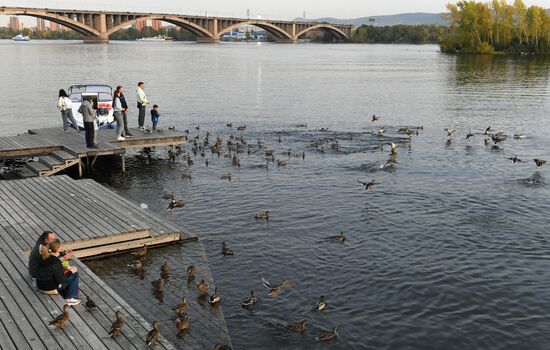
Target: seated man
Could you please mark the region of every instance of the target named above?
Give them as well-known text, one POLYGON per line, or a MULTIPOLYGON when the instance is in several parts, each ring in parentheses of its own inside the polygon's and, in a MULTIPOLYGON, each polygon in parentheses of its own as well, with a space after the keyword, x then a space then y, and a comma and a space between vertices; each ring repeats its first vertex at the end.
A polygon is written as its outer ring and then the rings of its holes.
POLYGON ((60 250, 60 240, 54 239, 48 243, 47 248, 42 251, 41 259, 37 271, 36 280, 38 289, 48 294, 56 290, 65 300, 66 304, 71 305, 77 305, 81 302, 78 298, 79 290, 79 280, 78 269, 74 266, 67 266, 67 270, 65 274, 63 262, 56 256, 60 250))
MULTIPOLYGON (((42 254, 47 248, 48 243, 56 239, 56 234, 52 231, 44 231, 40 236, 30 253, 28 265, 29 274, 33 280, 33 285, 36 287, 35 283, 38 270, 42 258, 41 257, 42 254)), ((71 250, 64 252, 59 253, 61 258, 71 259, 73 255, 71 250)))

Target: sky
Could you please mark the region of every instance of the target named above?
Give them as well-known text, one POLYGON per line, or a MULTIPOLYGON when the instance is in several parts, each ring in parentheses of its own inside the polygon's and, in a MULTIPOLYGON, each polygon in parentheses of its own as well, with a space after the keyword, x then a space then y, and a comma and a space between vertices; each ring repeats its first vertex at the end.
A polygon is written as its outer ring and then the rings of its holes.
MULTIPOLYGON (((1 0, 0 6, 12 6, 50 8, 67 8, 72 9, 150 12, 178 13, 193 15, 202 15, 206 13, 210 16, 246 17, 246 10, 250 8, 251 18, 262 14, 262 18, 285 19, 293 19, 301 16, 305 10, 307 18, 335 17, 344 19, 411 12, 444 12, 446 4, 453 0, 336 0, 330 1, 308 0, 186 0, 88 0, 1 0)), ((550 9, 550 0, 523 0, 528 5, 538 5, 550 9)), ((0 16, 0 25, 4 25, 8 21, 4 16, 0 16)), ((36 23, 36 19, 27 19, 23 21, 32 25, 36 23)))

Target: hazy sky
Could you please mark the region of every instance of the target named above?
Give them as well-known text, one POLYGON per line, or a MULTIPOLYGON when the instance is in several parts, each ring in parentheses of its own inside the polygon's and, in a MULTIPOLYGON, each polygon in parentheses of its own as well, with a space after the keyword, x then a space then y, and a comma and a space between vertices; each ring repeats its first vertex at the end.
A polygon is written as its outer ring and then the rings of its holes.
MULTIPOLYGON (((246 16, 246 8, 250 9, 252 18, 260 14, 265 18, 291 19, 302 16, 304 10, 308 18, 329 17, 352 18, 408 12, 445 12, 445 5, 451 0, 335 0, 331 1, 305 0, 200 0, 92 0, 87 1, 75 0, 1 0, 1 6, 15 6, 57 8, 100 9, 104 10, 125 11, 160 12, 193 14, 204 14, 207 10, 209 15, 242 17, 246 16)), ((524 0, 525 4, 550 7, 550 0, 524 0)), ((5 23, 7 19, 1 18, 0 23, 5 23)))

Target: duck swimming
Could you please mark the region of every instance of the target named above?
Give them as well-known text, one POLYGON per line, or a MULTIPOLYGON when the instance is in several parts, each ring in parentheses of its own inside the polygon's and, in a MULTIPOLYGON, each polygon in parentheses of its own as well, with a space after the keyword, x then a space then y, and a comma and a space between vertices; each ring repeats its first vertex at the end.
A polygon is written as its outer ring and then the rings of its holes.
POLYGON ((148 249, 146 244, 144 244, 142 249, 135 251, 130 253, 135 256, 137 258, 144 258, 147 253, 147 249, 148 249))
POLYGON ((167 262, 165 261, 163 265, 161 267, 161 274, 164 275, 168 275, 169 271, 170 270, 167 262))
POLYGON ((179 337, 185 333, 187 333, 190 327, 190 323, 188 315, 184 317, 177 317, 176 320, 176 327, 179 329, 178 336, 179 337))
POLYGON ((219 304, 221 301, 221 296, 217 291, 217 287, 216 287, 213 295, 211 295, 209 299, 209 303, 213 305, 219 304))
POLYGON ((174 310, 177 314, 182 315, 188 312, 188 305, 187 300, 184 296, 180 302, 175 308, 171 309, 174 310))
POLYGON ((287 325, 287 330, 293 332, 304 333, 305 331, 305 327, 307 323, 305 320, 301 322, 293 324, 292 323, 287 325))
POLYGON ((221 176, 222 181, 223 180, 226 180, 230 182, 231 182, 232 178, 232 174, 230 173, 229 173, 226 175, 221 176))
POLYGON ((284 279, 279 285, 273 285, 267 280, 263 277, 261 277, 262 284, 267 288, 270 289, 268 296, 273 298, 278 296, 283 290, 288 288, 292 288, 297 284, 293 281, 284 279))
POLYGON ((186 271, 188 279, 189 280, 190 280, 194 279, 196 271, 196 267, 193 265, 189 265, 186 271))
POLYGON ((331 340, 336 337, 337 337, 337 329, 336 327, 331 330, 322 332, 317 338, 316 336, 316 340, 323 341, 327 341, 331 340))
POLYGON ((63 307, 63 313, 52 320, 49 324, 49 326, 61 329, 63 329, 65 325, 69 322, 70 318, 69 313, 70 306, 66 303, 63 307))
POLYGON ((255 216, 256 219, 260 219, 267 220, 270 218, 270 212, 268 209, 267 211, 258 213, 255 216))
POLYGON ((125 323, 122 312, 120 311, 116 311, 115 316, 116 314, 116 319, 114 323, 112 325, 108 333, 110 337, 115 337, 120 335, 125 323))
POLYGON ((288 165, 287 164, 287 161, 279 160, 278 158, 277 162, 277 166, 279 167, 288 165))
POLYGON ((534 161, 538 168, 540 168, 545 164, 548 162, 546 160, 538 159, 534 159, 534 161))
POLYGON ((175 208, 181 208, 185 206, 185 205, 183 200, 180 200, 172 199, 166 211, 170 212, 175 208))
POLYGON ((156 344, 160 335, 159 325, 158 321, 154 321, 152 326, 154 327, 149 331, 149 332, 146 338, 146 345, 149 346, 154 347, 156 344))
POLYGON ((325 298, 324 296, 320 296, 319 300, 315 306, 314 305, 314 310, 319 311, 321 311, 325 310, 328 304, 326 303, 325 298))
POLYGON ((446 128, 443 130, 447 132, 447 137, 451 137, 452 135, 456 130, 457 129, 450 128, 446 128))
POLYGON ((222 242, 222 254, 225 256, 233 256, 234 254, 234 253, 230 247, 224 242, 222 242))
POLYGON ((157 291, 162 291, 164 287, 164 281, 161 277, 161 279, 155 280, 151 282, 152 285, 156 292, 157 291))
POLYGON ((346 239, 346 238, 343 231, 341 231, 338 235, 330 237, 330 239, 335 240, 340 242, 344 242, 346 239))
POLYGON ((133 270, 137 272, 141 271, 143 267, 143 262, 141 260, 138 260, 134 261, 127 266, 132 267, 133 270))
POLYGON ((524 161, 520 159, 517 155, 513 155, 515 156, 513 157, 506 158, 510 160, 515 164, 518 162, 520 163, 524 163, 524 161))
POLYGON ((241 303, 242 307, 250 307, 258 303, 259 299, 254 295, 254 291, 252 289, 251 294, 251 295, 241 303))
POLYGON ((201 279, 201 280, 197 286, 197 287, 201 294, 206 294, 208 291, 209 287, 207 283, 206 283, 204 279, 201 279))

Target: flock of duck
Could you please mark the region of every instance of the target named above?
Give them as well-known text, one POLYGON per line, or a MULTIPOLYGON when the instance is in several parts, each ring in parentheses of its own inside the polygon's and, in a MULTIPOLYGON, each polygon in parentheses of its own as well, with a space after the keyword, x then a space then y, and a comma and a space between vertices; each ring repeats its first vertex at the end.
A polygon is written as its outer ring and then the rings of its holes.
MULTIPOLYGON (((218 136, 213 138, 209 130, 201 139, 200 127, 196 126, 197 134, 190 139, 190 149, 179 146, 168 149, 168 157, 171 162, 177 162, 180 158, 188 165, 181 178, 190 182, 193 177, 191 168, 199 159, 203 160, 205 167, 209 166, 212 157, 228 159, 229 164, 237 168, 241 167, 243 154, 260 156, 262 160, 253 164, 254 167, 268 171, 273 166, 282 167, 287 165, 293 158, 305 161, 306 151, 286 149, 276 152, 275 147, 268 147, 263 140, 246 140, 242 133, 236 137, 232 132, 225 140, 218 136)), ((388 157, 380 168, 394 167, 398 165, 398 150, 401 145, 410 143, 423 127, 418 127, 404 127, 396 129, 399 136, 386 137, 386 127, 380 127, 371 132, 378 142, 377 147, 383 152, 388 148, 388 157)), ((317 131, 325 135, 310 142, 309 149, 317 153, 324 153, 328 150, 335 152, 341 151, 340 135, 325 128, 317 131)), ((184 295, 179 304, 172 309, 176 315, 175 325, 179 331, 178 336, 184 336, 191 326, 188 301, 184 295)), ((507 139, 508 136, 489 127, 477 134, 470 131, 466 134, 466 141, 478 135, 482 135, 486 145, 497 147, 507 139)), ((261 284, 268 289, 267 297, 275 298, 286 290, 296 286, 295 281, 284 279, 278 284, 274 284, 262 277, 261 284)), ((202 278, 196 286, 199 293, 213 306, 219 305, 223 299, 216 288, 213 294, 208 295, 209 286, 202 278)), ((142 271, 147 253, 147 245, 132 254, 137 258, 130 266, 137 272, 142 271)), ((171 212, 176 209, 185 207, 184 199, 178 199, 173 192, 163 195, 164 199, 169 200, 166 211, 171 212)), ((240 302, 242 307, 248 309, 255 308, 261 299, 253 291, 240 302)), ((166 261, 161 268, 161 278, 152 282, 153 290, 162 291, 164 287, 164 279, 170 270, 166 261)), ((332 327, 318 334, 315 339, 319 341, 330 341, 338 336, 337 327, 332 327)), ((290 332, 305 333, 308 320, 286 324, 286 330, 290 332)), ((160 333, 159 324, 156 320, 147 338, 147 345, 155 346, 160 333)), ((123 314, 119 311, 109 334, 116 337, 124 325, 123 314)), ((151 161, 154 150, 146 148, 135 156, 147 164, 151 161)), ((322 312, 328 308, 328 302, 322 294, 313 307, 315 311, 322 312)), ((366 192, 378 184, 374 179, 356 180, 366 192)), ((270 210, 264 210, 253 215, 256 220, 269 220, 272 214, 270 210)), ((226 242, 221 242, 221 253, 225 256, 233 256, 234 252, 226 242)), ((188 283, 195 279, 196 269, 193 264, 186 268, 188 283)), ((447 143, 451 143, 457 130, 453 128, 445 128, 447 143)), ((327 240, 343 242, 347 239, 341 231, 338 235, 327 237, 327 240)), ((232 182, 234 175, 230 172, 219 176, 221 180, 232 182)), ((514 163, 525 163, 518 155, 507 158, 514 163)), ((539 158, 533 159, 537 167, 542 167, 547 161, 539 158)), ((53 320, 52 325, 63 325, 63 317, 69 317, 64 313, 59 320, 53 320)), ((228 345, 216 344, 214 350, 230 349, 228 345)), ((276 141, 280 145, 285 131, 279 131, 276 141)), ((246 124, 236 128, 240 133, 246 129, 246 124)), ((371 121, 375 123, 381 119, 373 114, 371 121)), ((233 126, 230 122, 225 126, 233 131, 233 126)), ((517 139, 523 138, 523 135, 512 135, 517 139)), ((308 128, 304 123, 297 128, 308 128)))

